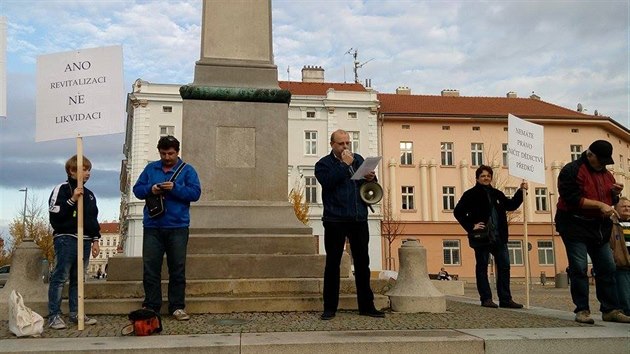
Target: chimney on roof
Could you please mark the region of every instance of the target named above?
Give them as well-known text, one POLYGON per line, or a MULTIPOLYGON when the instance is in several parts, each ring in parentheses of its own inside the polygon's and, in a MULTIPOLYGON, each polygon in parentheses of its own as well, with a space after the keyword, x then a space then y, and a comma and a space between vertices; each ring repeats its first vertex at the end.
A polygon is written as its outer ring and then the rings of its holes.
POLYGON ((411 90, 409 87, 403 86, 399 86, 396 90, 396 94, 401 95, 411 95, 411 90))
POLYGON ((541 97, 535 94, 533 90, 532 93, 532 95, 530 95, 530 99, 540 100, 541 98, 541 97))
POLYGON ((507 98, 517 98, 517 93, 513 91, 509 91, 506 95, 507 98))
POLYGON ((445 89, 441 91, 441 96, 446 97, 459 97, 460 95, 459 90, 453 89, 445 89))
POLYGON ((302 82, 308 82, 323 83, 324 81, 324 69, 320 66, 308 66, 308 65, 303 67, 301 71, 302 73, 302 82))

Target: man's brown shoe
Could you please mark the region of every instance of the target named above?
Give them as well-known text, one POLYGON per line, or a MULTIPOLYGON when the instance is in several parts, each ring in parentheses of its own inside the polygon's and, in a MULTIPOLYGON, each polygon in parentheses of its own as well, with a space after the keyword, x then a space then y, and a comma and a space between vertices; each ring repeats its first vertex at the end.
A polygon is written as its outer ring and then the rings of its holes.
POLYGON ((498 308, 499 306, 490 299, 486 300, 484 300, 481 304, 482 307, 494 308, 498 308))
POLYGON ((602 314, 602 321, 613 322, 626 323, 630 323, 630 316, 626 316, 621 310, 617 309, 618 310, 613 310, 609 312, 605 313, 602 314))
POLYGON ((589 310, 583 310, 576 313, 575 320, 576 322, 588 324, 593 324, 596 322, 591 318, 589 310))

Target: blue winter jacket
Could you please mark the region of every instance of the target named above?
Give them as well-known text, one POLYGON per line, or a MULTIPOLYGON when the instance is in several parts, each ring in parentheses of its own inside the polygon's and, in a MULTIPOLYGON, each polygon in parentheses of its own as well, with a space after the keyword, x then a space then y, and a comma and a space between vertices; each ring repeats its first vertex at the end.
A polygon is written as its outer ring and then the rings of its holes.
MULTIPOLYGON (((165 212, 163 215, 153 218, 149 217, 146 205, 144 209, 143 225, 147 228, 175 228, 188 227, 190 222, 190 215, 189 213, 190 203, 199 200, 201 193, 201 188, 199 179, 196 170, 189 164, 187 164, 176 179, 172 190, 164 194, 164 202, 165 212)), ((177 163, 169 172, 164 172, 162 168, 162 163, 160 160, 149 163, 142 172, 133 188, 134 195, 139 199, 144 200, 151 192, 152 185, 168 181, 183 161, 179 158, 177 163)))
POLYGON ((333 222, 362 221, 367 221, 368 218, 367 205, 360 197, 359 192, 360 187, 365 181, 364 179, 358 180, 352 180, 351 177, 363 162, 364 158, 358 154, 354 153, 354 160, 351 166, 346 165, 345 163, 337 159, 332 152, 318 161, 315 166, 315 175, 322 188, 322 198, 324 209, 322 220, 333 222))

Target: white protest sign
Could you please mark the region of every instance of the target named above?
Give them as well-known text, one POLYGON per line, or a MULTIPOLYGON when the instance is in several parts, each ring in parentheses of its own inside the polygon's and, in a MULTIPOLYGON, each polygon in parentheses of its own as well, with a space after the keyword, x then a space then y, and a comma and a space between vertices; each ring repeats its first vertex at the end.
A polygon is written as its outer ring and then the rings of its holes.
POLYGON ((528 122, 509 113, 508 120, 508 167, 510 175, 545 185, 544 141, 544 131, 543 126, 528 122))
POLYGON ((124 132, 124 98, 122 52, 122 46, 111 46, 44 55, 37 57, 36 141, 43 141, 99 135, 119 133, 124 132))

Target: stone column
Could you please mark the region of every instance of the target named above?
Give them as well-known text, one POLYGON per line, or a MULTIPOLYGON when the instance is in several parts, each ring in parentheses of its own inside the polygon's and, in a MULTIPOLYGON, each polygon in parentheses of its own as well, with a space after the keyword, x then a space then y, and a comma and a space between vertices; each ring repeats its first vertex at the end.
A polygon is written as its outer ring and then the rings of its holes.
POLYGON ((466 159, 462 159, 459 166, 460 172, 460 180, 461 190, 459 194, 462 195, 465 191, 469 189, 468 176, 468 167, 469 167, 468 163, 466 159))
POLYGON ((392 216, 394 215, 394 206, 396 206, 396 198, 397 194, 396 187, 396 179, 395 170, 397 165, 396 161, 393 157, 388 164, 389 176, 388 197, 389 209, 392 216))
POLYGON ((260 228, 305 227, 295 217, 287 197, 288 135, 288 106, 291 92, 278 89, 277 70, 273 62, 271 26, 271 0, 234 1, 228 0, 203 0, 201 59, 196 63, 194 84, 179 88, 183 101, 182 130, 182 158, 196 168, 202 185, 201 199, 191 207, 191 228, 209 228, 256 227, 260 228))
POLYGON ((438 205, 439 201, 438 196, 437 167, 437 163, 435 159, 431 159, 429 163, 430 186, 431 194, 431 221, 438 221, 438 205))
POLYGON ((223 87, 278 88, 277 77, 277 69, 273 61, 272 41, 271 0, 252 0, 244 1, 222 0, 203 0, 203 9, 201 43, 201 56, 195 67, 194 84, 223 87))
POLYGON ((430 216, 429 215, 429 198, 427 169, 428 165, 426 159, 420 159, 420 189, 419 194, 421 202, 421 213, 422 221, 428 221, 430 216))

